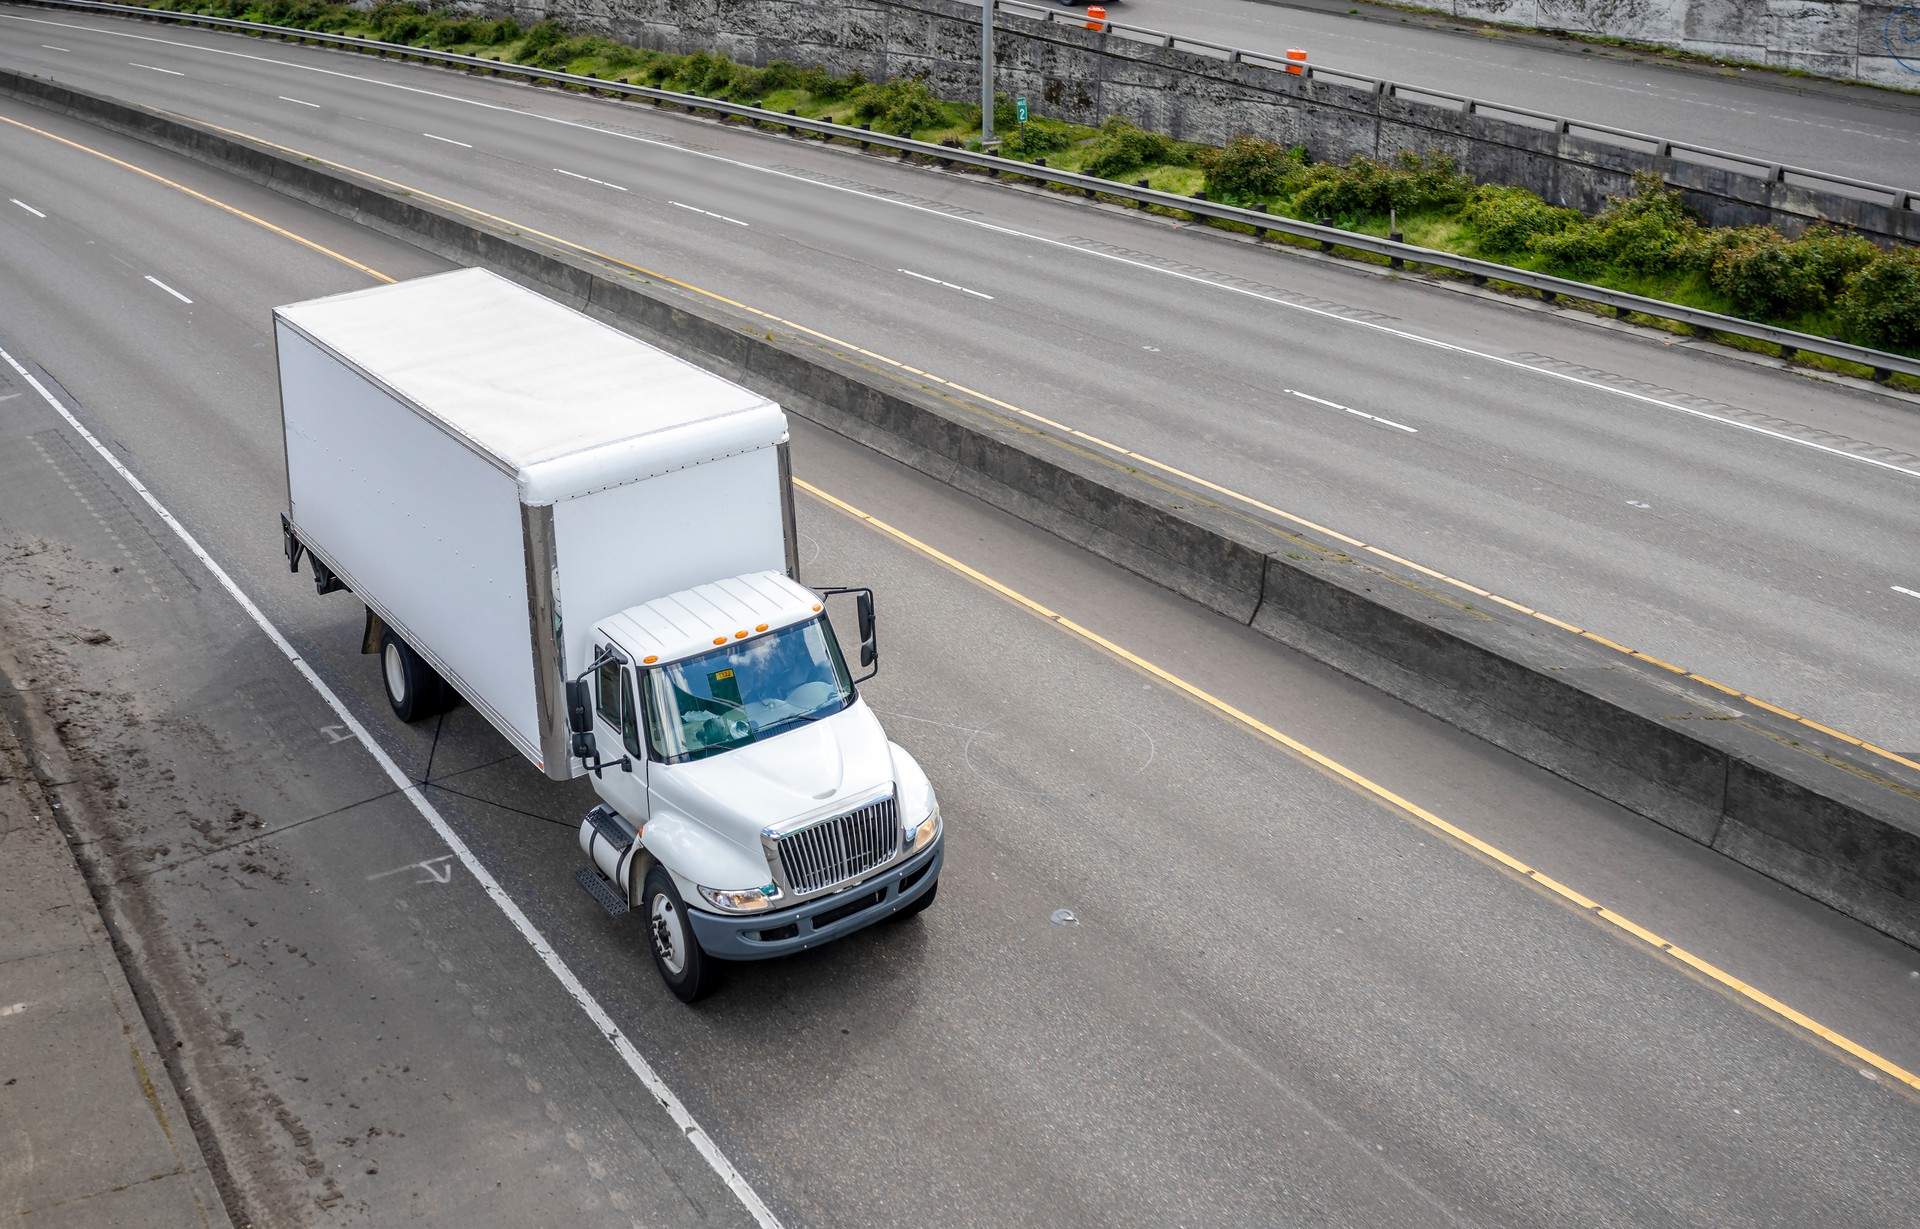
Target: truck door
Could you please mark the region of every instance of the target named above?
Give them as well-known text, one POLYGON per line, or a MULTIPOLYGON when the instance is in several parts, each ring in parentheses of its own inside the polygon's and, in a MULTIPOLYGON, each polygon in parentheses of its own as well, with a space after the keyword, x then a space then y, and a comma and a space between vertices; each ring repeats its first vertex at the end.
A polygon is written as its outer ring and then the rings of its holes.
POLYGON ((596 655, 608 657, 596 671, 595 738, 602 761, 613 766, 624 756, 631 765, 631 773, 614 766, 604 769, 593 785, 597 794, 637 828, 644 826, 648 815, 647 759, 641 733, 641 719, 634 692, 633 671, 617 657, 608 656, 604 648, 596 647, 596 655))

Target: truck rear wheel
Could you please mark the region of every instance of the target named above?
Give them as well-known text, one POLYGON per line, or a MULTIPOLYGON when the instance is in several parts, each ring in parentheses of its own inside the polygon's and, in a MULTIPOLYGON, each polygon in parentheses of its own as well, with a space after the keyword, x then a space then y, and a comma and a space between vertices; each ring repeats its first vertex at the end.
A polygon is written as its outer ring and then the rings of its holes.
POLYGON ((648 869, 643 888, 643 906, 650 948, 657 969, 670 990, 684 1002, 692 1003, 712 992, 719 983, 719 962, 705 953, 700 947, 687 915, 686 907, 669 873, 656 862, 648 869))
POLYGON ((389 629, 381 636, 380 659, 386 695, 395 714, 404 722, 412 723, 438 714, 447 708, 451 690, 438 673, 402 639, 389 629))

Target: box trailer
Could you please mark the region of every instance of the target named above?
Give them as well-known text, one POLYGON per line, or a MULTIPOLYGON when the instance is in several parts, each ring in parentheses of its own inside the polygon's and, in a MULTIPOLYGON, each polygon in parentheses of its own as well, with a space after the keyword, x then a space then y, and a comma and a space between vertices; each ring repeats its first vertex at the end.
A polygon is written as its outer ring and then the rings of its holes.
POLYGON ((869 590, 812 591, 799 583, 784 412, 770 400, 486 270, 463 270, 281 307, 274 314, 289 494, 281 528, 290 570, 308 560, 318 592, 352 591, 366 606, 361 651, 377 655, 389 704, 403 721, 420 721, 462 698, 535 766, 557 781, 588 774, 599 802, 581 822, 580 843, 590 862, 575 878, 610 913, 645 912, 656 965, 672 990, 690 1001, 713 986, 717 960, 759 959, 810 946, 932 903, 945 850, 937 802, 923 771, 884 731, 857 691, 878 659, 869 590), (828 593, 851 593, 859 622, 860 678, 848 668, 825 609, 828 593))

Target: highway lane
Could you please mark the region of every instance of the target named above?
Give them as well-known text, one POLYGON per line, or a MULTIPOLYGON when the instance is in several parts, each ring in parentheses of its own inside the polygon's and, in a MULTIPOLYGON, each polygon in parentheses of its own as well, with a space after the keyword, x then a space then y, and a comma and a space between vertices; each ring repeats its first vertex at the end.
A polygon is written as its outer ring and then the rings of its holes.
POLYGON ((1504 305, 1398 286, 1369 273, 1289 259, 1168 223, 1063 203, 636 109, 211 35, 158 30, 140 53, 184 76, 106 68, 130 43, 72 28, 63 54, 9 43, 9 54, 72 78, 282 141, 594 246, 1077 427, 1900 751, 1920 746, 1920 719, 1905 698, 1920 691, 1920 671, 1904 648, 1920 630, 1910 560, 1920 422, 1900 404, 1504 305), (1874 449, 1897 470, 1810 449, 1817 444, 1874 449), (1728 428, 1728 418, 1794 438, 1728 428))
MULTIPOLYGON (((941 787, 954 842, 947 892, 926 918, 797 960, 739 971, 724 996, 690 1012, 656 986, 633 928, 604 918, 567 881, 583 790, 544 783, 465 709, 436 730, 395 728, 358 643, 358 606, 281 571, 272 519, 280 501, 265 310, 271 302, 368 283, 360 275, 94 157, 7 128, 0 147, 38 212, 0 222, 0 328, 42 362, 262 605, 426 791, 788 1224, 1425 1223, 1900 1224, 1915 1195, 1915 1101, 1250 733, 908 548, 810 499, 800 505, 808 578, 871 580, 882 594, 888 668, 867 694, 941 787), (140 291, 150 253, 197 291, 197 351, 140 291)), ((262 708, 227 704, 272 682, 302 711, 298 679, 233 631, 231 608, 179 588, 175 605, 116 612, 138 647, 116 681, 229 739, 172 761, 187 776, 233 773, 284 882, 213 874, 206 859, 145 877, 160 917, 213 952, 197 969, 244 1039, 195 1038, 206 1066, 245 1065, 244 1099, 280 1098, 313 1124, 312 1161, 337 1164, 338 1205, 370 1224, 391 1219, 397 1192, 444 1170, 434 1198, 453 1200, 465 1176, 512 1174, 514 1189, 422 1206, 465 1223, 540 1223, 566 1209, 657 1207, 674 1185, 610 1153, 639 1143, 684 1185, 667 1144, 629 1117, 647 1098, 604 1059, 468 882, 388 874, 436 856, 423 824, 400 807, 343 822, 313 810, 320 787, 373 800, 378 774, 261 743, 262 708), (380 1028, 436 1076, 387 1088, 360 1032, 380 1028), (360 1165, 365 1124, 397 1116, 406 1138, 380 1145, 387 1182, 360 1165), (319 967, 254 955, 260 926, 319 967), (438 1082, 460 1096, 453 1114, 433 1109, 438 1082)), ((1303 736, 1352 748, 1470 826, 1513 837, 1542 868, 1586 891, 1617 887, 1674 941, 1713 955, 1908 1065, 1920 1066, 1912 953, 1463 737, 865 452, 807 431, 796 442, 800 475, 878 511, 1303 736)), ((46 123, 396 275, 435 267, 388 241, 137 145, 51 118, 46 123)), ((0 525, 80 534, 13 494, 0 496, 0 525)))
POLYGON ((1666 62, 1641 54, 1518 33, 1500 33, 1430 14, 1410 14, 1365 4, 1275 3, 1271 0, 1119 0, 1108 8, 1113 20, 1223 45, 1280 55, 1295 45, 1308 51, 1311 62, 1364 75, 1635 131, 1877 183, 1917 187, 1913 167, 1920 162, 1920 99, 1893 91, 1769 72, 1666 62))

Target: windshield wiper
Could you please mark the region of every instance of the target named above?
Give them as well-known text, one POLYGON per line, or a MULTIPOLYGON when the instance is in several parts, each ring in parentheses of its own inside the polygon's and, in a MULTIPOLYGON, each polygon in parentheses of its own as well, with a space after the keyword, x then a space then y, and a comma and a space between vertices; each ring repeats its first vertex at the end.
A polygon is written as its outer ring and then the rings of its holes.
POLYGON ((796 712, 782 717, 766 725, 759 727, 757 733, 762 734, 775 730, 790 723, 811 723, 819 721, 832 714, 821 714, 813 712, 796 712))

